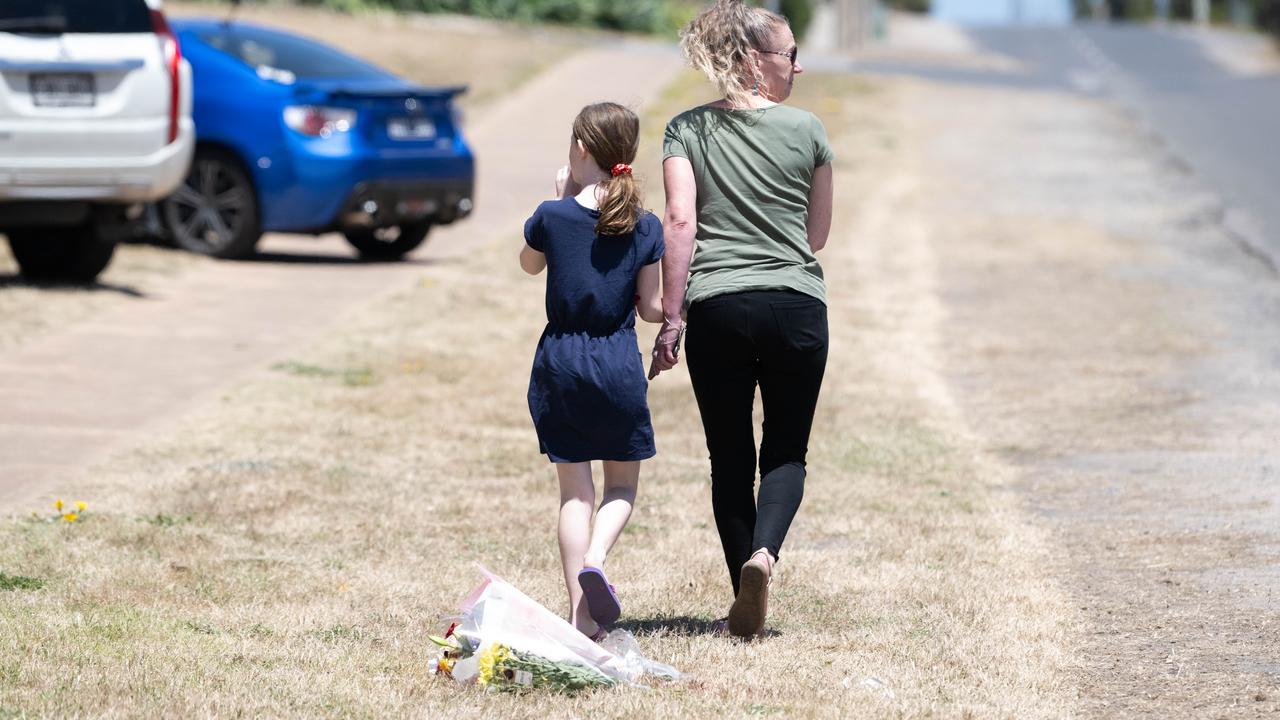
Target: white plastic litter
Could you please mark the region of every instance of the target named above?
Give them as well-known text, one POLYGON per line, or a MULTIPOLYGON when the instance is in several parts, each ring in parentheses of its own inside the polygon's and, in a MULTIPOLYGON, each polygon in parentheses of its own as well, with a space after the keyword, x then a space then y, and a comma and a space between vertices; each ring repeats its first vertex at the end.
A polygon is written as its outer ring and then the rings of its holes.
POLYGON ((880 679, 873 677, 865 677, 860 684, 864 687, 874 691, 880 691, 886 698, 891 700, 895 698, 895 694, 889 686, 880 679))

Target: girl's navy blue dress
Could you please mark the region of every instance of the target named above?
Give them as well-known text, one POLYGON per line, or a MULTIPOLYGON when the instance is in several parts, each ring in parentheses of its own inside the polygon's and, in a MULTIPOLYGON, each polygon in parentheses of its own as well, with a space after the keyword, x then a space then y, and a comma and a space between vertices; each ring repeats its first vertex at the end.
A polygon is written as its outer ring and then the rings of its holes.
POLYGON ((573 197, 541 203, 524 227, 526 243, 547 255, 546 310, 548 322, 536 349, 527 398, 542 452, 553 462, 581 462, 593 460, 636 461, 656 455, 646 395, 648 386, 634 328, 637 273, 644 266, 659 261, 664 251, 661 223, 652 213, 644 213, 633 233, 622 236, 598 236, 594 229, 600 214, 581 205, 573 197))

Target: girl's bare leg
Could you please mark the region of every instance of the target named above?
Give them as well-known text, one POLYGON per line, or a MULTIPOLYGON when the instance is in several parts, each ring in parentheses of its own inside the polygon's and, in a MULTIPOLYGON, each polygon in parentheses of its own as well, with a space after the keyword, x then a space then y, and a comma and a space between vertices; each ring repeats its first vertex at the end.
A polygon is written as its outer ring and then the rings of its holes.
POLYGON ((558 538, 563 570, 569 597, 569 621, 580 631, 589 636, 594 635, 599 629, 589 614, 577 576, 583 567, 591 536, 591 523, 595 500, 595 494, 590 463, 556 463, 560 489, 560 506, 558 528, 558 538))
POLYGON ((584 558, 584 564, 590 567, 603 568, 608 553, 617 540, 630 517, 636 497, 640 468, 640 461, 624 462, 605 461, 604 466, 604 492, 591 534, 589 547, 584 558))

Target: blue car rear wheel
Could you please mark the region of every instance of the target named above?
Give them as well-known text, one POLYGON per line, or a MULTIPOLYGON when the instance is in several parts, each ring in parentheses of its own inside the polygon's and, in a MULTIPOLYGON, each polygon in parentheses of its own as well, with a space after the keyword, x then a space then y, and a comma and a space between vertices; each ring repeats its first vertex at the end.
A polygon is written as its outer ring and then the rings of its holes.
POLYGON ((382 228, 347 228, 342 231, 349 243, 358 251, 363 259, 374 261, 384 261, 399 260, 422 244, 425 240, 432 226, 429 219, 382 228))
POLYGON ((213 148, 201 148, 197 151, 186 181, 162 204, 165 224, 174 242, 183 249, 219 258, 245 258, 253 255, 261 234, 256 196, 252 182, 236 157, 228 152, 213 148))

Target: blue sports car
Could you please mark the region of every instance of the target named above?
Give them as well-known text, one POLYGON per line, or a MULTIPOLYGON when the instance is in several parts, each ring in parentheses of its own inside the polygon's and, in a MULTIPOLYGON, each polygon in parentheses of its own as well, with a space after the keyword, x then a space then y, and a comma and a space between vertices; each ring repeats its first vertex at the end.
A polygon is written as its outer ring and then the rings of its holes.
POLYGON ((171 23, 194 73, 194 118, 197 136, 195 156, 186 183, 160 206, 165 226, 178 246, 208 255, 229 258, 250 256, 263 231, 317 233, 339 230, 364 258, 398 259, 421 244, 433 225, 451 223, 470 214, 473 206, 474 157, 462 134, 453 99, 466 88, 424 88, 311 39, 241 22, 178 19, 171 23))

